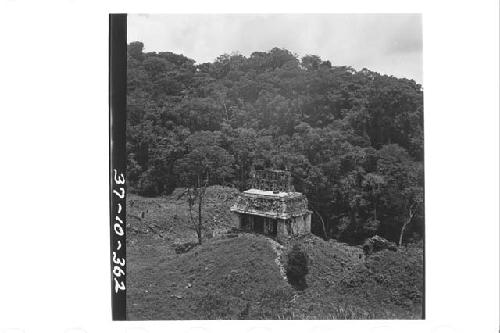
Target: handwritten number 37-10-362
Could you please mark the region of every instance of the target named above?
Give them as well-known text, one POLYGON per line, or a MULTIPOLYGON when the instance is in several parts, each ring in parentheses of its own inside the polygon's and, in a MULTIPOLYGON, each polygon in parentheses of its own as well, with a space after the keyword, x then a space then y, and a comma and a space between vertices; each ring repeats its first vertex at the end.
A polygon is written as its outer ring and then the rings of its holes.
MULTIPOLYGON (((114 250, 112 253, 113 268, 112 273, 115 284, 114 289, 116 294, 121 290, 125 290, 125 282, 121 279, 124 279, 125 273, 124 266, 125 268, 125 258, 119 258, 114 250)), ((115 216, 115 222, 113 226, 113 230, 118 237, 124 237, 124 223, 120 215, 122 211, 122 208, 125 202, 121 202, 125 197, 125 189, 123 186, 119 186, 113 189, 113 194, 119 198, 119 202, 117 204, 117 212, 115 216)), ((114 176, 114 185, 125 185, 125 178, 123 173, 117 174, 117 170, 113 168, 114 176)), ((117 240, 117 250, 120 250, 122 243, 126 240, 117 240)))

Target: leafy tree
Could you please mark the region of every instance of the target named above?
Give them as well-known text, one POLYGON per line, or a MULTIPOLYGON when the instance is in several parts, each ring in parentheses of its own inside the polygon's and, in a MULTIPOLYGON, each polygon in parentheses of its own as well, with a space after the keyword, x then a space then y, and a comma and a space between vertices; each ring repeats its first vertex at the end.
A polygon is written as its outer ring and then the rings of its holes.
POLYGON ((380 157, 377 163, 378 172, 384 176, 387 181, 387 185, 384 192, 386 209, 391 211, 391 216, 385 220, 393 224, 400 230, 397 244, 402 245, 404 234, 410 223, 416 218, 423 218, 420 216, 423 203, 423 166, 421 162, 414 162, 403 148, 397 145, 393 144, 382 147, 379 152, 380 157))
POLYGON ((361 182, 362 190, 363 190, 366 202, 371 206, 372 210, 372 215, 365 226, 365 230, 373 232, 377 231, 380 224, 378 217, 377 211, 380 204, 380 199, 384 190, 386 182, 384 177, 376 173, 366 173, 361 182))
POLYGON ((141 42, 136 41, 130 43, 127 48, 128 56, 136 60, 141 61, 142 61, 144 57, 143 52, 144 44, 141 42))
POLYGON ((351 243, 361 243, 367 236, 378 235, 401 244, 407 242, 409 234, 423 237, 423 88, 411 80, 384 75, 365 69, 357 71, 347 66, 336 66, 316 55, 307 55, 300 59, 290 51, 279 48, 253 53, 248 57, 235 53, 222 55, 210 63, 198 64, 183 55, 170 52, 143 52, 144 46, 140 41, 128 44, 127 81, 127 175, 131 192, 153 196, 170 193, 176 186, 185 186, 193 222, 201 240, 203 219, 200 212, 204 198, 204 189, 210 184, 224 184, 246 190, 251 169, 276 168, 292 171, 295 189, 307 195, 312 212, 312 231, 326 238, 335 237, 351 243))
POLYGON ((186 187, 186 192, 190 215, 190 221, 197 234, 199 244, 202 244, 202 234, 204 221, 202 214, 202 210, 207 186, 214 184, 226 182, 232 175, 231 165, 233 162, 233 158, 226 150, 219 146, 220 138, 220 134, 216 132, 201 131, 193 134, 186 139, 187 152, 185 156, 176 161, 175 170, 180 177, 181 181, 186 187), (193 216, 194 205, 197 205, 197 219, 193 216))
POLYGON ((403 237, 406 230, 409 224, 413 221, 414 217, 418 214, 422 206, 423 202, 423 191, 422 187, 418 186, 412 186, 404 189, 403 197, 404 195, 405 209, 407 215, 403 222, 399 239, 398 245, 401 246, 403 242, 403 237))

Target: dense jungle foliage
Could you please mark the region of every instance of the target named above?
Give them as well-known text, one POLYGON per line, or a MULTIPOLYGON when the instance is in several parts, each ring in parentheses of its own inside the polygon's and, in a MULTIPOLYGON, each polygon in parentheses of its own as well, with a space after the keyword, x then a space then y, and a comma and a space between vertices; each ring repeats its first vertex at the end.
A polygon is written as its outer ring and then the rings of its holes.
POLYGON ((366 69, 357 71, 347 66, 337 66, 313 54, 300 58, 288 50, 275 48, 267 52, 254 52, 248 57, 237 54, 221 55, 211 63, 196 64, 194 60, 169 52, 144 52, 141 41, 128 44, 127 143, 128 162, 127 169, 129 190, 143 196, 157 196, 171 193, 173 189, 194 182, 202 176, 210 185, 218 184, 247 190, 252 170, 268 168, 291 170, 295 189, 307 195, 313 215, 312 229, 315 234, 356 244, 376 234, 396 242, 413 242, 422 238, 424 229, 423 198, 424 175, 423 166, 423 88, 414 81, 380 74, 366 69))

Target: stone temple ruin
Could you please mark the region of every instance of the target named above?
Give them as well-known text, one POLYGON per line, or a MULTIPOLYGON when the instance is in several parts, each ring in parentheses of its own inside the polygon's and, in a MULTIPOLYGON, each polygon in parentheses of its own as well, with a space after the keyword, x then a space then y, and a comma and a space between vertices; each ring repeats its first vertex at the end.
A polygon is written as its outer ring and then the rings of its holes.
POLYGON ((298 235, 310 233, 311 225, 311 211, 308 210, 308 202, 306 197, 301 193, 295 191, 291 183, 291 175, 289 171, 267 170, 256 171, 252 179, 252 188, 243 192, 237 199, 235 204, 229 209, 237 215, 240 229, 263 234, 275 237, 279 240, 285 239, 293 235, 298 235))

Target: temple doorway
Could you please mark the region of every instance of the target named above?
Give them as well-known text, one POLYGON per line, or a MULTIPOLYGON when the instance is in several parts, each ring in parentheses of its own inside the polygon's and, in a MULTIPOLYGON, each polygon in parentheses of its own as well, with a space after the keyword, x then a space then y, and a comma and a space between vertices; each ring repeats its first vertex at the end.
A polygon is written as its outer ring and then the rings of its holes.
POLYGON ((260 216, 254 216, 254 232, 259 233, 264 233, 264 218, 260 216))

